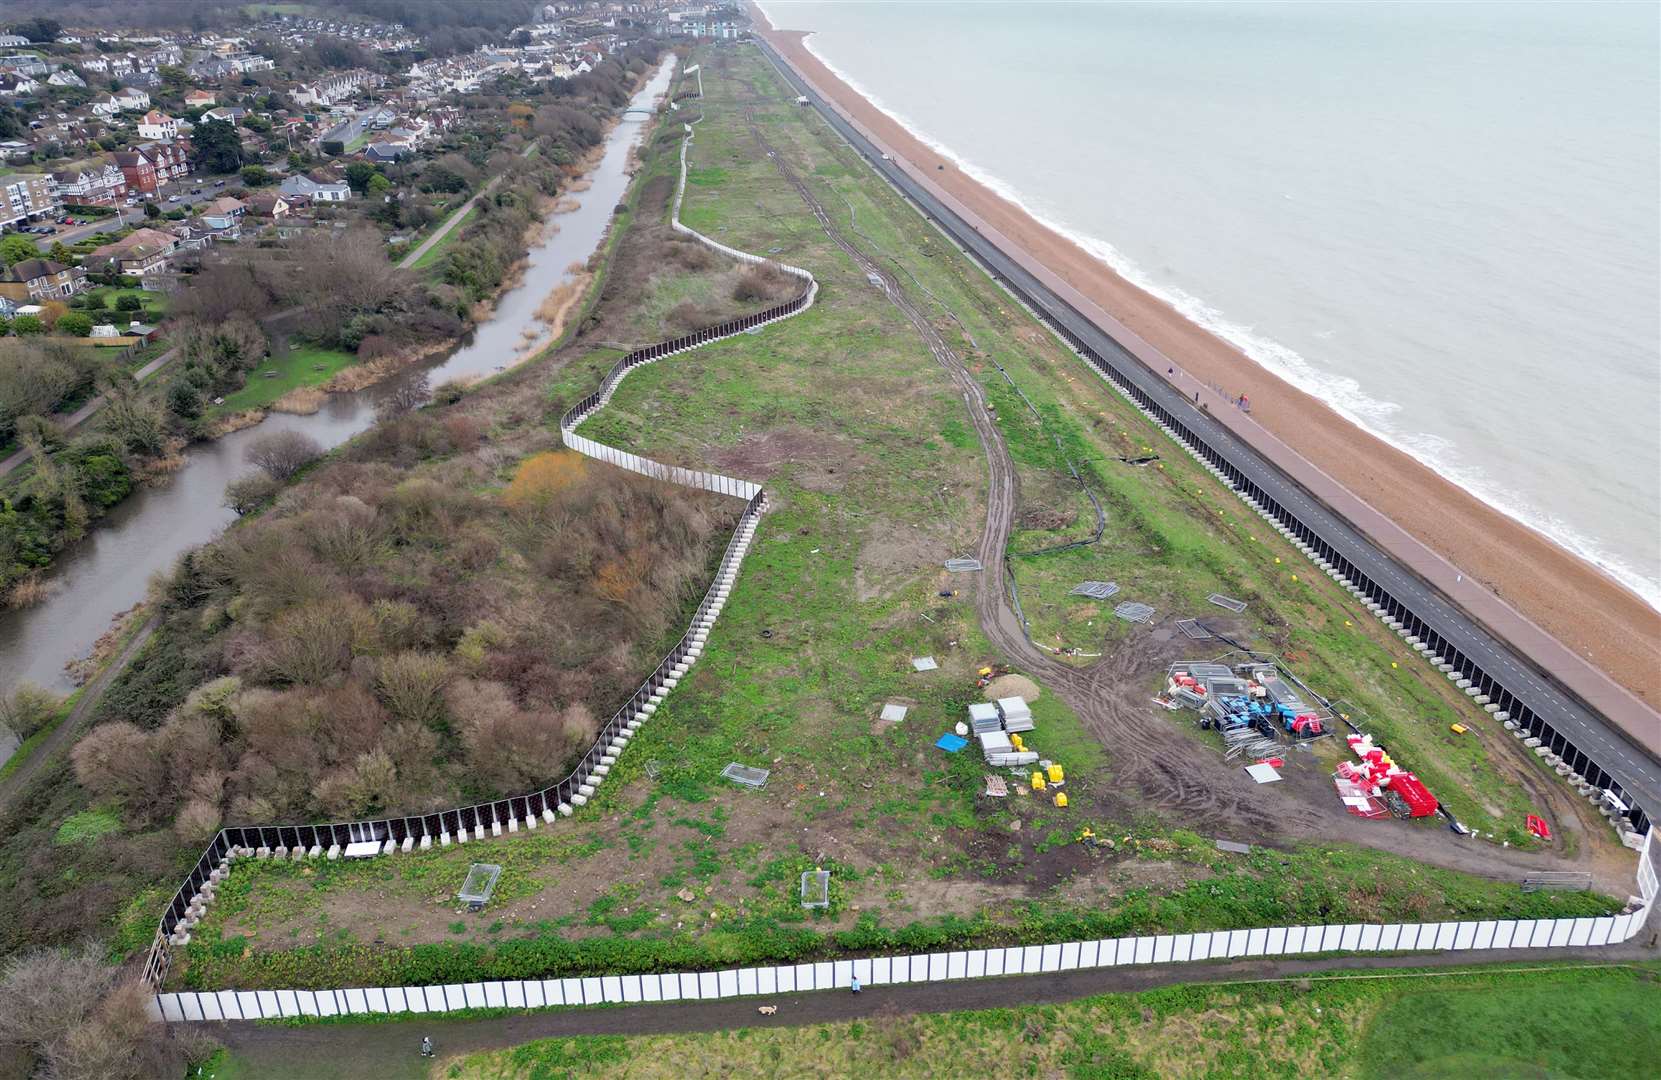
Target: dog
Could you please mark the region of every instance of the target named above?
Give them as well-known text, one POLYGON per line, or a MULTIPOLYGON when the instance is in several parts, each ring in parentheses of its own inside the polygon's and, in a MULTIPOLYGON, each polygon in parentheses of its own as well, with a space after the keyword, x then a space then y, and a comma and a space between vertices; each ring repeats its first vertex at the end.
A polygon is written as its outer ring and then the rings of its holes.
POLYGON ((774 1015, 777 1011, 777 1006, 773 1005, 765 1005, 758 1007, 758 1013, 765 1016, 769 1016, 774 1015))

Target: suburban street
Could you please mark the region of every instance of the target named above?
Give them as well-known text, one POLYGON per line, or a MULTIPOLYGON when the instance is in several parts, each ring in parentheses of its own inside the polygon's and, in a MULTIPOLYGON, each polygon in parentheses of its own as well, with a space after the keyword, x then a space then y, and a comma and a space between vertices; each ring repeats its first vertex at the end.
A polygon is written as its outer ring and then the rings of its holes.
MULTIPOLYGON (((147 223, 143 208, 143 199, 132 207, 122 206, 117 215, 80 226, 58 226, 54 221, 41 221, 41 225, 53 225, 58 231, 51 235, 34 237, 42 253, 49 252, 54 243, 72 244, 85 238, 131 226, 141 226, 147 223)), ((241 182, 237 177, 193 176, 186 179, 163 185, 152 198, 163 211, 189 207, 218 197, 228 187, 241 182), (225 187, 214 187, 221 180, 225 187), (176 203, 168 200, 177 195, 176 203)), ((76 216, 70 211, 67 216, 76 216)))
POLYGON ((1386 586, 1396 598, 1535 711, 1615 779, 1621 792, 1653 815, 1661 812, 1661 765, 1620 728, 1567 693, 1529 659, 1494 636, 1425 581, 1418 567, 1409 568, 1379 547, 1355 525, 1297 483, 1232 428, 1157 373, 1127 347, 1077 311, 1021 261, 992 242, 854 126, 761 43, 785 77, 866 160, 993 273, 1036 302, 1051 318, 1112 363, 1141 391, 1179 419, 1230 464, 1298 518, 1371 579, 1386 586))

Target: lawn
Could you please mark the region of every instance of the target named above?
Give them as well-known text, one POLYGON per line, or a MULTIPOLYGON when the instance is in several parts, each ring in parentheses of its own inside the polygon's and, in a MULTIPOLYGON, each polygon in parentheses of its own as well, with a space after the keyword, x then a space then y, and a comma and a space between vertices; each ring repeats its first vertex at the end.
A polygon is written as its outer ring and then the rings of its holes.
POLYGON ((225 396, 223 403, 210 406, 209 417, 229 415, 248 410, 266 408, 291 390, 326 383, 337 372, 355 362, 356 356, 338 350, 301 346, 280 357, 273 357, 251 372, 243 388, 225 396))
POLYGON ((164 315, 170 307, 171 298, 167 293, 159 291, 148 291, 141 288, 127 288, 108 286, 100 286, 86 291, 83 295, 101 297, 105 304, 96 311, 88 309, 85 313, 95 316, 95 321, 116 321, 119 326, 139 317, 139 313, 130 313, 117 310, 116 306, 119 299, 124 296, 138 297, 145 309, 164 315))
MULTIPOLYGON (((933 746, 977 697, 975 669, 998 659, 942 560, 969 551, 983 524, 986 465, 952 384, 905 319, 831 240, 752 139, 742 117, 747 107, 830 194, 842 192, 863 236, 945 302, 938 321, 955 326, 1005 420, 1024 480, 1051 509, 1088 507, 1057 476, 1054 431, 1074 458, 1100 472, 1123 580, 1149 562, 1144 594, 1187 598, 1274 564, 1227 520, 1236 512, 1211 478, 1172 458, 1169 469, 1107 469, 1110 450, 1155 445, 1145 423, 1069 358, 885 190, 847 167, 840 149, 782 95, 754 54, 738 54, 732 77, 706 78, 708 120, 698 128, 685 218, 727 243, 812 268, 823 284, 817 304, 799 317, 637 370, 583 434, 664 460, 766 479, 772 505, 703 659, 641 732, 588 807, 553 829, 576 840, 553 865, 510 868, 497 901, 479 920, 455 915, 459 854, 392 859, 374 874, 262 866, 211 909, 178 975, 191 986, 364 985, 565 970, 610 971, 749 962, 854 949, 913 948, 1274 924, 1607 911, 1604 897, 1536 894, 1357 848, 1310 846, 1224 857, 1175 812, 1157 816, 1115 788, 1114 752, 1052 693, 1038 696, 1030 744, 1068 770, 1068 809, 1018 783, 1006 800, 982 795, 986 770, 970 752, 950 757, 933 746), (988 357, 999 356, 1045 419, 1023 434, 988 357), (831 907, 809 914, 793 894, 802 871, 832 870, 831 907), (772 770, 763 790, 737 789, 719 774, 732 761, 772 770), (1085 823, 1117 844, 1095 857, 1072 841, 1085 823), (910 709, 897 726, 877 719, 888 701, 910 709), (919 675, 910 658, 932 654, 940 669, 919 675), (418 867, 426 860, 447 860, 441 875, 418 867)), ((1360 630, 1310 636, 1311 669, 1404 728, 1421 705, 1390 690, 1396 682, 1435 695, 1416 671, 1368 682, 1391 654, 1360 630)), ((579 343, 558 356, 546 421, 592 389, 610 355, 579 343)), ((1147 707, 1153 668, 1112 689, 1153 723, 1171 723, 1147 707)), ((1021 566, 1022 585, 1040 591, 1082 569, 1021 566)), ((502 862, 520 838, 467 845, 468 858, 502 862)), ((1300 610, 1341 612, 1335 594, 1294 591, 1300 610)), ((1200 769, 1219 768, 1215 749, 1196 743, 1200 769)), ((1045 520, 1017 536, 1079 529, 1045 520)))
MULTIPOLYGON (((928 1077, 966 1073, 1130 1079, 1159 1076, 1400 1078, 1457 1076, 1619 1078, 1651 1074, 1661 1038, 1661 982, 1653 965, 1630 967, 1479 969, 1176 987, 1135 994, 1108 994, 1059 1005, 926 1015, 887 1015, 845 1023, 635 1037, 593 1036, 544 1040, 436 1064, 430 1076, 467 1080, 568 1076, 649 1078, 686 1076, 689 1061, 705 1076, 830 1076, 928 1077)), ((782 1001, 778 1020, 788 1023, 789 1002, 782 1001)))

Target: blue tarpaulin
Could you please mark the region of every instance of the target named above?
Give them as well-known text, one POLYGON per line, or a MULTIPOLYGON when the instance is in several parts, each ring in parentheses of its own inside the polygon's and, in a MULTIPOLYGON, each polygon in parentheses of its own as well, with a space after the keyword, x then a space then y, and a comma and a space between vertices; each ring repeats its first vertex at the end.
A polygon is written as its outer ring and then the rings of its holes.
POLYGON ((967 739, 952 733, 946 733, 941 736, 935 745, 949 753, 955 753, 961 751, 967 744, 967 739))

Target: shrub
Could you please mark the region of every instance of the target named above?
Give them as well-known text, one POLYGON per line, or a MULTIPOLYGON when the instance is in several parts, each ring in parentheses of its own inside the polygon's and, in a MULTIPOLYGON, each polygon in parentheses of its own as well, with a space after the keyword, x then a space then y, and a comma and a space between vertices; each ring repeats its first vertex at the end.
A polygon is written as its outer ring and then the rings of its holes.
POLYGON ((92 320, 88 315, 78 312, 69 312, 59 317, 54 328, 58 334, 70 337, 86 337, 90 335, 93 325, 92 320))
POLYGON ((224 504, 239 515, 245 515, 258 508, 271 499, 282 489, 282 482, 265 472, 255 471, 234 479, 227 485, 224 504))
POLYGON ((278 481, 287 480, 320 456, 324 450, 314 438, 297 431, 279 431, 258 436, 250 444, 248 456, 250 462, 278 481))
POLYGON ((136 294, 128 293, 117 297, 115 306, 117 311, 126 312, 134 312, 140 310, 143 306, 142 298, 136 294))
POLYGON ((40 731, 57 715, 62 703, 60 698, 32 683, 21 682, 11 693, 0 698, 0 726, 10 730, 18 740, 26 739, 40 731))

